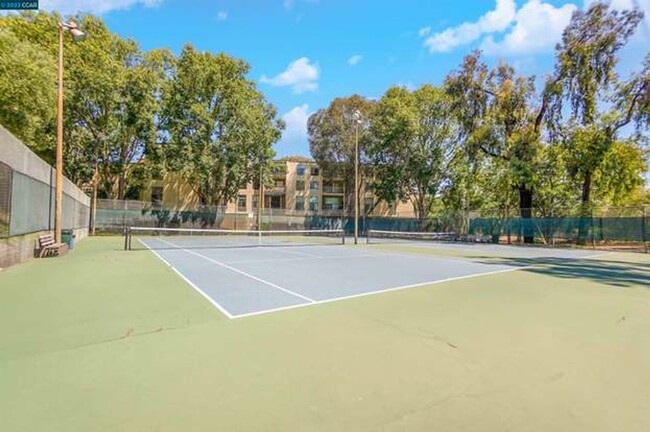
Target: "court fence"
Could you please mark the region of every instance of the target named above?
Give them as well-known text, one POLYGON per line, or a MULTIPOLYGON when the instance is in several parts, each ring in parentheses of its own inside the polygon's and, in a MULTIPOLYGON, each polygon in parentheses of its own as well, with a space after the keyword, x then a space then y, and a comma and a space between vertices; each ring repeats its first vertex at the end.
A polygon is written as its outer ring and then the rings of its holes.
MULTIPOLYGON (((28 260, 34 256, 35 245, 38 235, 44 232, 51 232, 54 228, 55 170, 0 125, 0 268, 5 267, 28 260)), ((64 179, 63 196, 63 229, 72 230, 78 240, 87 235, 90 210, 90 198, 86 195, 68 179, 64 179)))
MULTIPOLYGON (((533 243, 548 246, 579 245, 622 249, 626 248, 647 250, 650 239, 650 205, 631 207, 596 207, 586 210, 580 206, 547 210, 533 209, 521 212, 517 209, 486 209, 475 211, 435 211, 425 220, 397 215, 372 216, 361 215, 359 222, 359 231, 362 236, 369 230, 393 231, 398 232, 454 233, 457 238, 469 241, 511 244, 533 243)), ((157 207, 148 202, 121 200, 98 200, 96 222, 97 232, 123 233, 127 227, 206 228, 242 230, 291 230, 342 229, 351 236, 354 231, 354 216, 338 210, 313 212, 265 208, 261 213, 256 209, 252 212, 239 212, 225 207, 201 206, 194 208, 173 209, 157 207)))

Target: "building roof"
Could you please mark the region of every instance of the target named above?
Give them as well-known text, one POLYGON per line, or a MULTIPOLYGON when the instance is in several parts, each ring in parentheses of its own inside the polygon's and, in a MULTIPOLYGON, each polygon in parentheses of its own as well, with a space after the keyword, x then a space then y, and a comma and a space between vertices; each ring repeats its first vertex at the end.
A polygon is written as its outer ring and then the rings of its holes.
POLYGON ((296 156, 288 156, 277 159, 277 161, 284 162, 297 162, 312 163, 316 162, 314 160, 307 157, 295 155, 296 156))

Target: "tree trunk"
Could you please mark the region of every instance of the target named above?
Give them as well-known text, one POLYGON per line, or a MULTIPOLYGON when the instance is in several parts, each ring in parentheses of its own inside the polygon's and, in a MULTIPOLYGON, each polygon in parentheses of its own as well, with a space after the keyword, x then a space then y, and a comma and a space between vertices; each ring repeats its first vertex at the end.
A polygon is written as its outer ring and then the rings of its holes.
POLYGON ((118 199, 123 200, 125 199, 125 192, 126 194, 125 188, 126 180, 124 171, 122 171, 119 176, 118 185, 118 199))
POLYGON ((585 175, 583 184, 582 197, 582 202, 583 206, 586 206, 590 201, 591 190, 592 180, 592 176, 591 172, 586 172, 585 175))
POLYGON ((532 216, 533 194, 533 190, 522 183, 519 187, 519 200, 520 216, 522 220, 523 230, 523 240, 525 244, 530 244, 534 243, 534 230, 531 221, 532 216))

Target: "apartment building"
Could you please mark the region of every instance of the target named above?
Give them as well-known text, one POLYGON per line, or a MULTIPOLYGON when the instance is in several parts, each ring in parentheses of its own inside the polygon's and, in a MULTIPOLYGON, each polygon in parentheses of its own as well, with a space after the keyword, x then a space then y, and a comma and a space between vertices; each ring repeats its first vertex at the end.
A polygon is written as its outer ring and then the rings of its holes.
MULTIPOLYGON (((316 213, 337 215, 344 212, 346 191, 343 179, 326 177, 321 168, 312 160, 294 157, 276 161, 273 173, 273 185, 264 188, 263 208, 280 213, 316 213)), ((165 208, 180 210, 189 210, 198 208, 201 204, 199 199, 190 186, 178 174, 168 173, 161 179, 153 180, 141 193, 140 199, 165 208)), ((362 213, 380 216, 399 215, 405 217, 413 216, 413 209, 411 203, 399 203, 392 205, 381 203, 375 206, 375 196, 369 191, 362 191, 362 213)), ((260 200, 260 188, 259 181, 253 181, 240 190, 236 199, 227 206, 227 213, 251 214, 257 212, 260 200)), ((346 213, 351 213, 354 209, 346 209, 346 213)))

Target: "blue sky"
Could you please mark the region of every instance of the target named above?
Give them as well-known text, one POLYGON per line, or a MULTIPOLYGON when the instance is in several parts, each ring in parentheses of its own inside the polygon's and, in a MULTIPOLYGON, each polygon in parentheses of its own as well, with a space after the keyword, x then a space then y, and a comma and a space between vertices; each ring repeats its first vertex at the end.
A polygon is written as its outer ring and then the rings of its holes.
MULTIPOLYGON (((112 31, 134 39, 145 49, 168 47, 177 53, 186 41, 203 50, 227 53, 247 60, 251 66, 250 78, 255 80, 288 124, 283 139, 276 147, 279 156, 309 153, 306 131, 306 118, 317 109, 327 106, 333 98, 358 93, 368 97, 380 97, 390 85, 416 87, 425 83, 440 84, 448 72, 456 67, 467 53, 476 48, 483 49, 489 63, 505 60, 515 65, 521 73, 542 76, 552 70, 553 47, 574 10, 587 4, 589 0, 324 0, 41 0, 41 8, 69 13, 80 10, 101 15, 112 31)), ((650 41, 650 21, 646 18, 643 27, 623 56, 620 71, 626 73, 639 65, 650 41)), ((624 9, 636 4, 650 14, 650 0, 613 0, 613 6, 624 9)))

